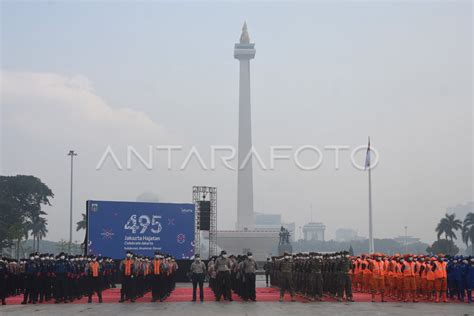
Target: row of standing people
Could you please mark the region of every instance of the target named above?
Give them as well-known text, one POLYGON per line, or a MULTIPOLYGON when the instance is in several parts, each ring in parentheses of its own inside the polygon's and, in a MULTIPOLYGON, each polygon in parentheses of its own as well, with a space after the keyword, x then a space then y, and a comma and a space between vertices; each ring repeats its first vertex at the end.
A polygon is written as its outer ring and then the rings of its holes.
POLYGON ((73 256, 62 253, 56 256, 48 254, 31 253, 28 259, 17 260, 5 258, 0 258, 0 298, 4 306, 8 296, 24 295, 22 304, 34 304, 46 302, 53 300, 57 303, 66 303, 81 299, 85 296, 91 298, 93 291, 100 292, 104 289, 114 287, 115 283, 113 279, 115 267, 112 259, 92 256, 73 256))
POLYGON ((8 296, 24 295, 22 304, 34 304, 46 302, 53 300, 57 303, 67 303, 87 297, 91 304, 93 293, 97 294, 99 303, 101 303, 103 290, 115 287, 116 282, 122 282, 120 303, 129 300, 133 302, 150 290, 152 294, 152 301, 162 301, 168 297, 175 287, 175 277, 178 266, 175 260, 170 256, 156 252, 154 258, 138 256, 128 252, 117 268, 113 259, 93 256, 69 256, 64 253, 57 255, 32 253, 28 259, 15 260, 4 258, 0 258, 0 300, 4 306, 8 296))
POLYGON ((245 301, 256 301, 256 274, 258 266, 250 251, 246 254, 237 256, 233 255, 227 256, 226 250, 222 250, 219 256, 210 258, 207 268, 201 260, 199 255, 195 255, 195 259, 190 268, 191 276, 193 284, 193 301, 196 301, 196 290, 199 285, 200 293, 200 300, 204 301, 203 284, 206 274, 209 278, 209 286, 213 291, 216 302, 222 299, 233 302, 232 293, 233 292, 245 301))
POLYGON ((371 293, 372 301, 376 301, 376 296, 380 294, 380 299, 383 303, 387 295, 391 298, 406 302, 410 301, 417 302, 421 299, 438 302, 447 302, 449 297, 464 302, 466 295, 468 303, 472 303, 472 290, 474 286, 474 257, 446 257, 442 254, 435 256, 415 255, 411 254, 387 256, 380 253, 371 255, 364 255, 353 258, 354 267, 353 272, 354 285, 355 289, 361 292, 371 293))
POLYGON ((298 294, 307 297, 313 301, 322 301, 325 295, 336 298, 339 301, 345 300, 351 302, 353 301, 351 272, 353 266, 350 256, 346 251, 341 253, 325 254, 316 253, 291 255, 287 253, 280 257, 274 257, 268 264, 271 285, 280 288, 280 301, 283 301, 285 292, 289 292, 291 296, 291 300, 295 302, 295 295, 298 294))

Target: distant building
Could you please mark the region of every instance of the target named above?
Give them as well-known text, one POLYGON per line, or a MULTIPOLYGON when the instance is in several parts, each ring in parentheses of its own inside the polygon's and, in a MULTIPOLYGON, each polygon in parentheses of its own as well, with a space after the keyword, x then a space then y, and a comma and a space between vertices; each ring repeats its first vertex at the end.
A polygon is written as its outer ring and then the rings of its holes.
POLYGON ((399 236, 392 239, 396 240, 395 241, 403 245, 408 244, 406 245, 414 244, 420 242, 420 238, 418 238, 411 236, 399 236))
POLYGON ((318 223, 312 222, 303 226, 303 230, 304 240, 307 241, 323 241, 325 240, 324 235, 326 226, 322 223, 318 223))
POLYGON ((251 251, 256 261, 264 261, 269 257, 273 255, 277 255, 277 249, 279 241, 279 230, 275 229, 271 230, 259 230, 237 231, 217 231, 217 239, 219 248, 226 250, 228 254, 233 254, 237 255, 241 254, 245 254, 249 251, 251 251))
POLYGON ((335 240, 341 242, 347 242, 359 239, 357 230, 352 229, 348 228, 340 228, 336 230, 335 235, 335 240))
POLYGON ((258 229, 275 228, 279 229, 281 226, 281 214, 273 214, 255 213, 255 228, 258 229))

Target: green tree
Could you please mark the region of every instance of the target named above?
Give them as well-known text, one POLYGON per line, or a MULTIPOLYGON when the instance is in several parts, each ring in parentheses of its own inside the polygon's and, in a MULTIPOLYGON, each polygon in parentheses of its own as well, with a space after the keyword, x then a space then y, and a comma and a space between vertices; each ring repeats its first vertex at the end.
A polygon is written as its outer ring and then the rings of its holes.
POLYGON ((47 231, 46 226, 46 220, 41 216, 47 214, 40 209, 44 205, 50 205, 50 200, 54 195, 50 188, 39 179, 33 176, 21 175, 15 176, 0 176, 0 247, 11 246, 14 239, 18 244, 25 235, 25 229, 27 239, 28 233, 34 226, 33 236, 37 241, 46 236, 47 231), (3 229, 6 227, 11 227, 15 229, 3 229))
POLYGON ((441 253, 453 256, 457 254, 459 252, 459 248, 456 246, 452 240, 444 239, 440 239, 431 244, 433 245, 429 247, 428 246, 426 250, 428 253, 437 254, 441 253))
POLYGON ((457 239, 456 233, 455 232, 462 229, 462 224, 461 220, 455 218, 455 214, 446 214, 440 221, 435 229, 437 233, 437 239, 439 240, 441 236, 441 235, 445 234, 445 239, 449 239, 452 241, 457 239))
POLYGON ((474 254, 474 213, 470 212, 466 216, 463 223, 462 232, 462 239, 468 248, 470 242, 471 246, 471 255, 474 254))
POLYGON ((82 220, 81 220, 77 222, 76 231, 79 231, 83 229, 85 230, 87 227, 87 218, 85 213, 82 213, 82 220))

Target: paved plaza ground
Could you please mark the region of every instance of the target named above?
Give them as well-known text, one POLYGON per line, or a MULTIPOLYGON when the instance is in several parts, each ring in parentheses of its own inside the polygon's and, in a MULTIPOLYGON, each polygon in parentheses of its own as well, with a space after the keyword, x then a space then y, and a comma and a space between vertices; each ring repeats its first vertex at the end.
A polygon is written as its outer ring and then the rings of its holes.
POLYGON ((182 316, 207 316, 220 315, 224 316, 237 315, 273 316, 278 315, 407 315, 474 315, 474 305, 461 304, 407 303, 345 303, 323 302, 319 303, 263 302, 252 303, 234 302, 213 302, 197 303, 187 302, 181 303, 165 302, 159 303, 120 304, 118 303, 104 304, 30 305, 20 305, 0 306, 0 315, 33 315, 38 316, 43 315, 47 316, 56 315, 98 315, 102 316, 111 315, 151 315, 182 316))

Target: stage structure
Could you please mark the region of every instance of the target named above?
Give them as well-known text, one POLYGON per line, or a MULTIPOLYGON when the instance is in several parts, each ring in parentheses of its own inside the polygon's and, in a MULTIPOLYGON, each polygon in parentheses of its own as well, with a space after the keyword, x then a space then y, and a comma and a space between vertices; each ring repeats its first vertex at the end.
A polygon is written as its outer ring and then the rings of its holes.
POLYGON ((209 235, 209 258, 217 254, 217 191, 216 187, 197 186, 193 186, 193 202, 195 206, 195 237, 194 241, 195 243, 194 254, 200 253, 201 242, 201 231, 208 231, 209 235))

